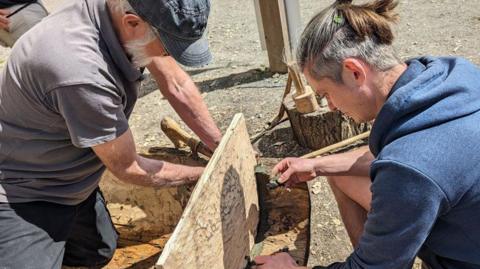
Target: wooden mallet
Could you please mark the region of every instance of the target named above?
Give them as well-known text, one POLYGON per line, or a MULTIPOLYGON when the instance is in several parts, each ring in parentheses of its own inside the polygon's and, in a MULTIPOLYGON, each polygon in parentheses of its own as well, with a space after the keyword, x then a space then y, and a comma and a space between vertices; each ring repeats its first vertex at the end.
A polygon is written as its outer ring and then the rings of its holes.
POLYGON ((212 157, 213 153, 204 143, 197 138, 191 135, 180 127, 179 123, 167 116, 162 119, 161 124, 161 128, 162 130, 172 142, 176 148, 184 148, 187 146, 191 149, 193 154, 201 153, 207 157, 212 157))
POLYGON ((319 106, 317 101, 315 97, 315 94, 311 88, 311 87, 304 85, 304 84, 301 78, 300 72, 296 63, 288 64, 289 75, 291 76, 296 89, 296 93, 293 97, 294 103, 295 101, 296 108, 300 113, 305 114, 311 113, 319 110, 319 106))

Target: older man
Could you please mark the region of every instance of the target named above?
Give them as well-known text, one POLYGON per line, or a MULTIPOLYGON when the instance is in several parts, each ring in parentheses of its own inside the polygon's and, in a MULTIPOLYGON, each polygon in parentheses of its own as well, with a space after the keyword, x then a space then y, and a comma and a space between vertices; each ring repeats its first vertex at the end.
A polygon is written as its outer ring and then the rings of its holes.
POLYGON ((137 91, 142 79, 142 67, 148 68, 158 84, 163 94, 182 118, 210 149, 214 150, 221 136, 193 82, 175 61, 191 66, 205 65, 211 58, 206 40, 202 38, 210 8, 209 0, 76 0, 58 12, 46 18, 16 44, 0 78, 0 268, 60 268, 62 264, 73 266, 102 266, 110 260, 116 247, 117 236, 97 185, 105 166, 120 179, 134 184, 156 187, 180 185, 194 181, 201 175, 203 168, 178 165, 144 158, 138 155, 127 120, 137 99, 137 91))
MULTIPOLYGON (((398 18, 394 11, 397 2, 390 0, 380 0, 354 5, 351 0, 339 0, 313 18, 305 29, 298 51, 298 60, 308 81, 318 94, 326 97, 331 109, 338 109, 359 122, 375 120, 368 146, 351 152, 313 159, 286 158, 273 169, 281 174, 281 180, 291 184, 309 180, 317 176, 326 176, 337 201, 340 213, 355 251, 344 261, 316 268, 410 269, 417 255, 423 260, 425 269, 480 269, 480 147, 478 141, 480 132, 480 69, 468 61, 458 58, 421 57, 404 62, 399 60, 392 46, 393 34, 389 24, 398 18)), ((290 256, 283 254, 257 258, 258 269, 276 269, 299 268, 290 256)))

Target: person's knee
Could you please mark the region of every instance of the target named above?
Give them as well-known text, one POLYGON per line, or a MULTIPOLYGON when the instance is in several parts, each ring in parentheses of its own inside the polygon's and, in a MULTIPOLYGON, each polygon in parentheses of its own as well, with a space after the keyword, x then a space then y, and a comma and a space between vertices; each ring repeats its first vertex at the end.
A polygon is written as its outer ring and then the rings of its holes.
POLYGON ((106 260, 110 261, 113 257, 117 247, 117 243, 118 237, 115 233, 116 236, 112 238, 109 240, 104 240, 105 246, 105 247, 99 250, 99 252, 106 260))
POLYGON ((371 197, 372 195, 370 189, 371 183, 370 178, 366 177, 346 176, 328 176, 327 180, 332 191, 337 201, 340 202, 346 199, 351 200, 357 203, 365 209, 365 210, 370 211, 371 201, 371 197))
MULTIPOLYGON (((10 26, 9 33, 13 41, 8 45, 12 46, 19 38, 33 27, 38 23, 45 17, 48 15, 47 11, 40 4, 34 3, 15 14, 10 18, 10 26)), ((15 8, 19 8, 16 5, 15 8)))
POLYGON ((66 244, 66 249, 63 264, 70 266, 83 266, 96 268, 108 264, 113 257, 117 246, 118 234, 111 220, 110 215, 106 207, 105 202, 99 190, 92 193, 79 207, 77 218, 81 218, 83 222, 77 222, 71 232, 70 237, 66 244))
POLYGON ((102 267, 108 264, 112 259, 114 255, 115 251, 117 247, 117 243, 116 241, 112 241, 107 244, 106 245, 105 247, 98 250, 98 255, 95 259, 96 261, 95 266, 99 266, 102 267))
POLYGON ((103 268, 102 267, 107 265, 112 259, 114 255, 117 245, 117 241, 107 240, 102 240, 102 245, 97 247, 96 249, 87 249, 83 247, 74 246, 74 245, 67 243, 67 247, 63 261, 63 265, 74 267, 103 268))
POLYGON ((329 185, 332 190, 332 191, 337 192, 335 191, 340 191, 338 183, 339 177, 335 176, 327 176, 327 181, 329 185))
POLYGON ((44 18, 49 14, 40 6, 35 6, 35 9, 27 11, 29 12, 24 14, 23 15, 23 19, 26 25, 30 28, 31 28, 41 21, 44 18))

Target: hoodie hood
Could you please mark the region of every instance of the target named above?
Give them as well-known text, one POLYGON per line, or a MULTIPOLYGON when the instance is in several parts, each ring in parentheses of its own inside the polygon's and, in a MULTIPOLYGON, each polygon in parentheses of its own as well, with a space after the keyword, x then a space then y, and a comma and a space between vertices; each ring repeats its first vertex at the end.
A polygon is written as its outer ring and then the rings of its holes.
POLYGON ((465 59, 449 57, 442 58, 430 57, 422 57, 407 61, 408 68, 400 77, 392 88, 389 97, 377 116, 374 123, 369 141, 370 150, 376 157, 384 147, 393 141, 403 136, 439 125, 476 112, 480 110, 480 89, 472 89, 472 85, 480 85, 480 70, 465 59))

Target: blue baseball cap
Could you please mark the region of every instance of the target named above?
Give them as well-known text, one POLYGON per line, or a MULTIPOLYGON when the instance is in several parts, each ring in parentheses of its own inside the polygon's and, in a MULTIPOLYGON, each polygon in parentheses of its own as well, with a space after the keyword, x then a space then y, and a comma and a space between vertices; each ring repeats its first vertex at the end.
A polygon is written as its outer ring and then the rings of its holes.
POLYGON ((203 37, 207 24, 208 17, 210 10, 210 0, 128 0, 135 12, 158 32, 158 35, 168 53, 176 59, 180 63, 187 66, 199 66, 207 64, 211 61, 212 57, 209 48, 207 39, 203 37))

